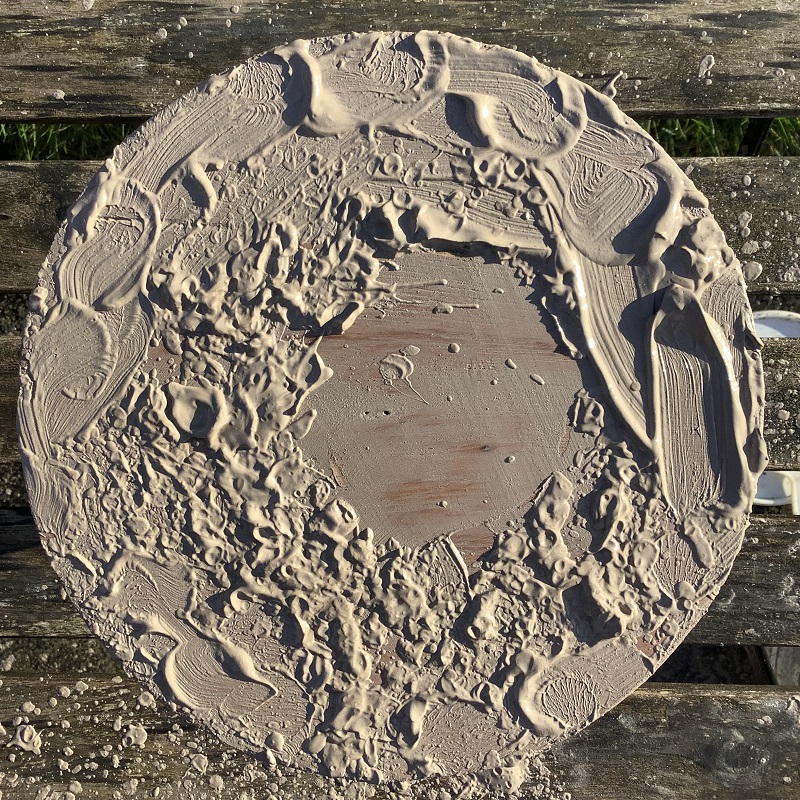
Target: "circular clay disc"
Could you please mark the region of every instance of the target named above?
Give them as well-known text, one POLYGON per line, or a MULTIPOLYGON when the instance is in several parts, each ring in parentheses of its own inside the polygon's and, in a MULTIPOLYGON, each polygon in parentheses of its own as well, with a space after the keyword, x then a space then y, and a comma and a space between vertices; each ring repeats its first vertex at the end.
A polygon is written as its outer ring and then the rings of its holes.
POLYGON ((730 570, 742 538, 757 476, 763 466, 761 361, 739 264, 698 190, 657 145, 605 95, 520 53, 440 33, 358 35, 292 43, 212 78, 160 112, 118 147, 68 214, 42 270, 25 329, 18 419, 27 488, 44 545, 70 596, 130 675, 230 743, 270 759, 362 781, 464 773, 536 752, 589 724, 644 682, 702 616, 730 570))

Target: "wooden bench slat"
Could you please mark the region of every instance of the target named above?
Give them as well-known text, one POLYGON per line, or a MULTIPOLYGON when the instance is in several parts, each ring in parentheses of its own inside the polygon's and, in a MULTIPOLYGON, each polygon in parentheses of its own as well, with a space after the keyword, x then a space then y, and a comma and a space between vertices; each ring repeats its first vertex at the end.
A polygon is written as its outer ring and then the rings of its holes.
POLYGON ((784 0, 764 0, 756 7, 742 0, 706 0, 702 5, 686 0, 660 4, 565 2, 543 5, 511 0, 497 9, 475 0, 458 0, 442 5, 436 0, 397 4, 381 0, 321 4, 313 0, 295 0, 287 4, 242 4, 241 13, 231 13, 229 4, 210 0, 131 3, 126 0, 104 0, 92 3, 15 0, 0 7, 0 118, 7 120, 120 118, 147 116, 209 75, 287 41, 359 30, 447 30, 491 43, 515 47, 599 87, 618 70, 630 77, 620 88, 619 103, 629 113, 639 115, 775 115, 800 113, 800 94, 796 80, 800 62, 800 15, 795 5, 784 0), (710 54, 717 59, 709 77, 699 77, 701 59, 710 54), (189 24, 178 30, 181 15, 189 24))
MULTIPOLYGON (((569 791, 574 799, 635 800, 656 796, 670 800, 704 800, 709 797, 774 799, 796 797, 794 782, 800 772, 800 729, 797 696, 776 687, 702 686, 660 684, 644 686, 595 723, 543 757, 554 799, 569 791)), ((12 738, 17 717, 41 734, 41 753, 25 752, 12 745, 7 752, 15 757, 0 776, 0 789, 19 800, 33 800, 46 785, 63 792, 74 779, 82 784, 82 795, 105 800, 122 796, 151 797, 158 786, 162 797, 240 797, 245 790, 253 790, 256 797, 279 797, 290 800, 326 794, 328 782, 310 774, 261 766, 250 757, 226 746, 162 705, 143 707, 137 703, 142 689, 126 678, 50 675, 39 678, 8 678, 0 688, 0 720, 12 738), (122 746, 129 725, 140 726, 148 733, 143 746, 122 746), (218 793, 213 790, 212 775, 221 775, 224 783, 218 793)))
MULTIPOLYGON (((763 353, 767 400, 765 414, 764 430, 770 458, 770 467, 774 469, 800 469, 800 369, 796 365, 800 364, 800 339, 768 339, 765 343, 763 353)), ((19 470, 16 422, 16 405, 19 381, 18 374, 18 358, 20 339, 15 335, 0 336, 0 508, 3 504, 2 489, 4 482, 16 480, 11 473, 19 470), (6 478, 2 478, 4 471, 9 473, 6 478)))
MULTIPOLYGON (((800 521, 793 518, 754 518, 742 551, 735 561, 731 575, 707 614, 690 634, 687 641, 706 644, 753 644, 800 645, 800 521)), ((0 637, 30 637, 87 636, 89 632, 71 603, 62 599, 61 587, 38 542, 38 536, 33 524, 8 524, 9 512, 3 512, 0 520, 7 523, 0 528, 0 543, 5 551, 0 556, 0 637)))
POLYGON ((768 447, 771 468, 795 470, 800 468, 800 397, 800 339, 767 339, 762 353, 766 386, 766 402, 764 428, 764 436, 768 447))
MULTIPOLYGON (((749 282, 750 292, 800 292, 800 245, 798 231, 800 216, 800 158, 701 158, 677 160, 708 198, 712 209, 728 240, 743 262, 754 260, 764 265, 763 274, 749 282), (745 226, 751 232, 745 239, 741 234, 740 217, 745 213, 753 217, 745 226)), ((68 209, 100 166, 100 162, 53 161, 49 162, 0 162, 0 239, 4 244, 0 252, 0 292, 30 292, 36 285, 38 270, 68 209)))
POLYGON ((656 689, 653 685, 643 687, 600 720, 553 751, 553 772, 576 800, 594 798, 698 798, 784 798, 797 797, 798 753, 797 697, 784 689, 681 685, 656 689))

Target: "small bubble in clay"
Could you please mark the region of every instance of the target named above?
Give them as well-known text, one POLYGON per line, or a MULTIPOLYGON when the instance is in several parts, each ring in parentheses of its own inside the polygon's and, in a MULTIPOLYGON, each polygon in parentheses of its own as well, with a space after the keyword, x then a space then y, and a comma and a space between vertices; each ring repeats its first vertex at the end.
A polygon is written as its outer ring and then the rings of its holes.
POLYGON ((637 381, 633 380, 629 385, 629 387, 630 391, 635 392, 640 390, 641 388, 641 384, 637 381))
POLYGON ((448 503, 446 500, 442 500, 437 503, 437 505, 442 508, 446 508, 448 507, 448 503))
POLYGON ((453 396, 448 394, 446 398, 447 402, 452 402, 453 400, 453 396))
POLYGON ((499 287, 497 287, 493 289, 493 292, 497 294, 504 294, 504 289, 499 287))
POLYGON ((749 174, 745 174, 742 178, 742 183, 745 187, 749 187, 752 183, 752 178, 749 174))
POLYGON ((240 9, 239 5, 234 5, 230 7, 230 9, 231 13, 235 14, 239 13, 240 9))
POLYGON ((187 19, 183 16, 180 16, 178 20, 178 24, 182 27, 187 27, 188 23, 187 19))
POLYGON ((65 98, 65 92, 62 90, 58 89, 58 90, 53 91, 52 95, 53 99, 58 100, 64 100, 65 98))
POLYGON ((160 39, 166 39, 168 35, 167 31, 164 27, 160 28, 156 31, 156 37, 160 39))
POLYGON ((437 314, 452 314, 455 308, 450 304, 442 304, 434 307, 432 313, 437 314))
POLYGON ((495 378, 494 378, 490 381, 490 385, 494 386, 498 384, 498 380, 495 378))
POLYGON ((460 352, 461 346, 457 343, 451 343, 448 347, 448 351, 451 353, 456 353, 460 352))
POLYGON ((545 385, 545 381, 543 377, 536 373, 530 373, 530 379, 536 383, 541 386, 545 385))
POLYGON ((505 360, 505 364, 508 368, 513 369, 517 369, 517 365, 516 364, 512 359, 509 358, 505 360))
POLYGON ((232 24, 232 22, 229 18, 225 20, 225 26, 228 28, 230 28, 232 24))
POLYGON ((509 463, 513 463, 516 459, 514 455, 509 455, 504 459, 506 463, 511 464, 509 463))

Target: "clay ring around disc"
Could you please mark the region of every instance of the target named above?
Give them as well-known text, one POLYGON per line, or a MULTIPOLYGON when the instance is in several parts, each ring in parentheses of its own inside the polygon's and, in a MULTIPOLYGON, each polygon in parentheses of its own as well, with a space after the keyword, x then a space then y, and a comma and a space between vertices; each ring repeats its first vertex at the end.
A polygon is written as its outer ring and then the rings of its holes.
POLYGON ((607 97, 523 54, 444 34, 365 34, 293 43, 219 74, 157 114, 119 146, 69 212, 40 275, 23 341, 19 433, 30 502, 52 563, 84 618, 134 677, 231 744, 267 758, 364 781, 473 771, 520 752, 533 753, 586 726, 639 686, 692 628, 718 591, 740 546, 757 475, 763 467, 761 361, 739 264, 698 190, 664 152, 607 97))

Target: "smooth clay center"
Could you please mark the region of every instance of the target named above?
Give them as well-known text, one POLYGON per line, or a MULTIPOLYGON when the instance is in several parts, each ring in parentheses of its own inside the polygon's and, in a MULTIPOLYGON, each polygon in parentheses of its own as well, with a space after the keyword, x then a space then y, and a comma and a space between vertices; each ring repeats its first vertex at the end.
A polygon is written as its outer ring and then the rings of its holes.
POLYGON ((399 256, 381 278, 397 283, 396 300, 383 308, 368 310, 345 335, 325 337, 317 350, 334 374, 309 400, 319 415, 302 448, 334 480, 342 497, 352 504, 380 542, 393 537, 406 546, 419 547, 448 532, 468 564, 491 547, 497 527, 525 513, 538 486, 554 472, 569 469, 582 437, 568 425, 568 411, 583 383, 576 360, 559 353, 528 288, 519 285, 510 266, 444 252, 420 251, 399 256))

